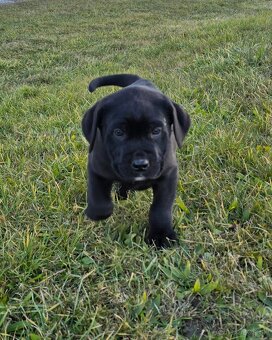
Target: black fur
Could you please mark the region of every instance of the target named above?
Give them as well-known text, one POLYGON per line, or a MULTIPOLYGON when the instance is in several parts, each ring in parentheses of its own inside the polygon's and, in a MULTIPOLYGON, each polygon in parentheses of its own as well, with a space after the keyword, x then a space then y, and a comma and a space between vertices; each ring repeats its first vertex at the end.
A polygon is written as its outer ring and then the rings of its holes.
POLYGON ((152 187, 153 191, 153 202, 150 209, 149 218, 149 241, 159 247, 167 246, 171 240, 175 240, 176 236, 172 226, 172 209, 175 197, 178 171, 175 152, 176 146, 181 147, 184 138, 190 126, 190 118, 181 106, 175 103, 163 94, 150 82, 135 75, 125 74, 107 76, 94 79, 89 85, 89 89, 92 93, 97 87, 112 85, 120 86, 124 88, 100 100, 85 113, 82 123, 83 132, 90 145, 88 167, 88 205, 85 213, 91 220, 100 220, 109 217, 113 211, 113 204, 111 198, 111 191, 113 182, 119 182, 118 196, 123 199, 127 198, 128 191, 132 189, 141 190, 152 187))

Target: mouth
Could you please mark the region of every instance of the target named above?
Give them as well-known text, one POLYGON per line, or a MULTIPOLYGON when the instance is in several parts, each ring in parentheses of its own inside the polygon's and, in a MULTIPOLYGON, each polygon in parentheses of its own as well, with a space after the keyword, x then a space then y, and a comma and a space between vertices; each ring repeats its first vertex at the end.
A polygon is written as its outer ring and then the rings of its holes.
POLYGON ((138 182, 146 180, 146 177, 142 175, 140 176, 138 176, 133 179, 135 180, 133 181, 138 182))
POLYGON ((159 177, 162 170, 162 164, 158 164, 155 168, 156 169, 149 169, 146 171, 138 171, 140 172, 135 171, 131 171, 130 167, 126 165, 127 166, 121 166, 117 164, 114 164, 113 168, 115 173, 121 181, 122 180, 128 182, 141 182, 155 179, 159 177))

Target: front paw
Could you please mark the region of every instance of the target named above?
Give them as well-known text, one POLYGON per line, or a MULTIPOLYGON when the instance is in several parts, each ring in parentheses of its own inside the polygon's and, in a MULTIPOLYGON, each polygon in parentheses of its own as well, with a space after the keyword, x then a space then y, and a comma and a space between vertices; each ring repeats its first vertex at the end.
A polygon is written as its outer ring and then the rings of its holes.
POLYGON ((106 219, 112 215, 113 211, 113 204, 110 204, 112 205, 101 207, 92 207, 88 206, 85 210, 84 213, 87 217, 88 218, 94 221, 97 221, 106 219))
POLYGON ((157 232, 159 231, 150 231, 149 235, 148 236, 148 240, 151 245, 154 245, 158 248, 167 248, 172 246, 177 240, 177 236, 173 229, 165 231, 163 231, 157 232))

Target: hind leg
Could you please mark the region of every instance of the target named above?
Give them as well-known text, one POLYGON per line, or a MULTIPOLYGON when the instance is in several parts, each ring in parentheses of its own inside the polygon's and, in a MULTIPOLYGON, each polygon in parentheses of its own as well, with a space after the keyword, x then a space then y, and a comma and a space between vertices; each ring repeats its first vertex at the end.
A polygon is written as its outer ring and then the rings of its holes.
POLYGON ((128 197, 129 188, 126 184, 122 183, 120 183, 116 191, 118 199, 121 200, 126 200, 128 197))

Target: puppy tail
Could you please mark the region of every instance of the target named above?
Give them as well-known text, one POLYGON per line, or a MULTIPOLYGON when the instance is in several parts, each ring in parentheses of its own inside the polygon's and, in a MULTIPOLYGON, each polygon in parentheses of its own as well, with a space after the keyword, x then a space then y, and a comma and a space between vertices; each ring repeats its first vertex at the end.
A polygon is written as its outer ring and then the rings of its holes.
POLYGON ((124 87, 128 86, 141 79, 139 76, 131 74, 118 74, 116 75, 112 75, 104 76, 96 78, 90 82, 89 87, 89 91, 91 92, 95 91, 96 88, 103 86, 107 86, 112 85, 117 86, 124 87))

